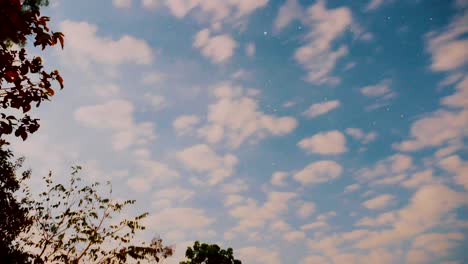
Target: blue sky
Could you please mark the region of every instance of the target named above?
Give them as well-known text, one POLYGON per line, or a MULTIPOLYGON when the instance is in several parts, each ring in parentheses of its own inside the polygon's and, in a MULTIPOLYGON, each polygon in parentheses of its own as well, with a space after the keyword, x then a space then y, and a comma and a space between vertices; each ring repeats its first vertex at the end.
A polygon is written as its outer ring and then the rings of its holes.
POLYGON ((17 142, 14 149, 25 155, 37 179, 51 169, 59 179, 66 179, 71 165, 78 164, 84 167, 83 176, 89 180, 112 181, 116 198, 138 199, 135 212, 149 211, 147 235, 160 234, 167 243, 177 245, 177 254, 168 263, 177 263, 188 244, 197 239, 232 247, 244 263, 463 263, 468 257, 461 247, 466 244, 468 171, 467 153, 468 117, 468 1, 435 0, 298 1, 254 0, 149 0, 75 1, 53 0, 44 12, 51 17, 54 28, 66 34, 65 50, 53 49, 45 52, 46 65, 60 69, 67 87, 34 113, 42 120, 41 129, 24 143, 17 142))

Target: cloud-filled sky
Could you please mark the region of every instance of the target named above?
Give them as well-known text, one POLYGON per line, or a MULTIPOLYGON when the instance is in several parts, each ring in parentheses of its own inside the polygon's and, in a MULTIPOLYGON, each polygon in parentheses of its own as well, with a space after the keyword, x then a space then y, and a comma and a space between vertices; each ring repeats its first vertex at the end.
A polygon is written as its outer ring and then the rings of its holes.
POLYGON ((150 234, 160 234, 166 243, 177 245, 177 254, 168 263, 177 263, 187 245, 196 239, 234 248, 236 256, 248 264, 325 263, 464 263, 468 257, 466 250, 468 222, 468 0, 362 0, 356 1, 320 0, 129 0, 76 1, 53 0, 44 13, 52 18, 52 27, 66 34, 65 50, 52 49, 44 53, 45 65, 60 69, 65 81, 65 89, 33 113, 41 119, 41 129, 25 142, 15 142, 15 150, 26 156, 35 179, 52 169, 57 177, 65 180, 73 164, 83 165, 83 177, 93 181, 112 181, 115 198, 137 199, 135 212, 149 211, 150 215, 146 222, 150 234))

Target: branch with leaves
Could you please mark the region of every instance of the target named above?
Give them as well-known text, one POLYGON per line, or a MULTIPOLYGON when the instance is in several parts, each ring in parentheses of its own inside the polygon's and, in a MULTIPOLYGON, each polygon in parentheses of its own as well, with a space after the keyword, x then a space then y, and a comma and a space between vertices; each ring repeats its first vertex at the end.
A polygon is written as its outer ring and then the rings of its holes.
POLYGON ((0 0, 0 107, 4 109, 14 108, 22 111, 24 116, 20 117, 10 114, 0 113, 0 137, 14 132, 15 136, 20 137, 25 140, 30 133, 34 133, 39 127, 38 119, 34 119, 25 113, 30 111, 34 104, 36 108, 44 101, 49 100, 55 92, 51 82, 57 81, 61 90, 63 87, 63 79, 58 70, 45 72, 41 57, 28 58, 25 46, 28 38, 34 38, 33 46, 40 46, 44 49, 49 46, 53 46, 59 43, 63 49, 64 41, 64 33, 51 31, 48 27, 49 17, 41 16, 39 6, 47 3, 40 0, 0 0))
MULTIPOLYGON (((143 242, 139 244, 134 241, 136 232, 145 230, 144 226, 139 223, 146 217, 147 213, 142 214, 131 219, 126 219, 119 221, 114 220, 126 207, 134 204, 136 200, 128 200, 121 202, 116 201, 101 195, 98 190, 99 182, 86 186, 78 175, 81 167, 74 167, 68 185, 58 184, 53 183, 51 174, 44 177, 46 189, 32 205, 33 219, 33 225, 30 232, 24 236, 23 243, 28 247, 34 249, 34 263, 97 263, 127 263, 131 260, 138 262, 157 263, 173 254, 173 248, 162 246, 162 239, 154 239, 149 243, 143 242)), ((112 189, 108 181, 109 194, 112 194, 112 189)))

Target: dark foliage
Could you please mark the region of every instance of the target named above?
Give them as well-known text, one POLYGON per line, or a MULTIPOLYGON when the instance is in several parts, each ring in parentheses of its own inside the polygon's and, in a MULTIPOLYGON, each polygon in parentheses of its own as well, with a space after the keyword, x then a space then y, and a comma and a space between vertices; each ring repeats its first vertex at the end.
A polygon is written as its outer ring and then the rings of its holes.
POLYGON ((27 114, 33 106, 38 107, 43 101, 48 100, 55 94, 51 83, 57 81, 61 90, 63 86, 63 80, 58 71, 45 72, 41 57, 28 58, 24 47, 29 39, 34 39, 33 46, 40 46, 44 49, 49 46, 53 46, 59 43, 63 49, 64 41, 64 35, 60 32, 52 32, 48 27, 49 17, 41 16, 39 9, 41 5, 47 4, 47 1, 39 0, 0 0, 0 107, 4 109, 0 114, 0 137, 14 132, 15 136, 20 137, 25 140, 30 133, 34 133, 39 127, 38 119, 34 119, 27 114), (16 109, 21 110, 22 114, 13 115, 4 112, 9 109, 16 109))
POLYGON ((234 258, 233 253, 233 249, 231 248, 226 249, 221 249, 218 245, 214 244, 207 244, 205 243, 201 244, 197 240, 192 247, 188 247, 186 251, 186 257, 190 260, 180 262, 180 264, 241 264, 241 261, 234 258))
POLYGON ((22 186, 22 182, 30 176, 30 171, 18 172, 21 168, 24 158, 13 161, 13 155, 6 147, 6 143, 0 141, 0 231, 0 260, 4 263, 28 263, 29 255, 23 251, 21 247, 16 243, 20 234, 28 231, 32 223, 32 219, 29 215, 29 206, 30 202, 26 198, 20 199, 17 197, 18 193, 22 186))

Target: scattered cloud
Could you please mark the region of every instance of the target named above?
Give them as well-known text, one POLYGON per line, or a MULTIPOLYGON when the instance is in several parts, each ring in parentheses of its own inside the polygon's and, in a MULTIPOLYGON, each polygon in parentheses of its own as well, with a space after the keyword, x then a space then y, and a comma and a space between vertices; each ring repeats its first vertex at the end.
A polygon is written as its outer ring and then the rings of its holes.
POLYGON ((456 113, 443 110, 439 110, 430 114, 426 117, 420 119, 414 122, 411 126, 410 132, 411 138, 394 145, 395 148, 402 151, 416 151, 423 148, 439 146, 450 140, 459 139, 468 134, 468 111, 463 111, 456 113))
POLYGON ((466 22, 468 18, 468 13, 465 9, 463 13, 455 17, 450 25, 438 32, 432 32, 427 35, 427 43, 428 41, 427 50, 432 56, 432 63, 430 67, 434 71, 447 71, 459 69, 468 64, 468 52, 466 48, 468 45, 468 41, 467 37, 468 29, 466 22))
POLYGON ((234 227, 234 231, 242 231, 246 232, 254 228, 264 226, 268 222, 276 221, 282 213, 287 211, 289 207, 288 204, 291 199, 297 197, 297 193, 287 192, 269 192, 266 201, 261 206, 257 201, 252 199, 248 199, 244 202, 232 208, 229 212, 230 215, 239 220, 238 225, 234 227))
POLYGON ((60 25, 61 30, 67 35, 67 48, 64 52, 66 59, 72 61, 76 64, 81 66, 86 67, 91 63, 105 64, 111 66, 117 66, 124 63, 145 64, 150 64, 153 60, 153 53, 151 48, 145 41, 128 35, 124 35, 117 40, 107 37, 102 37, 97 35, 98 30, 97 26, 86 22, 77 22, 69 20, 65 20, 60 25))
POLYGON ((132 0, 113 0, 112 2, 115 7, 120 8, 130 8, 132 4, 132 0))
POLYGON ((223 22, 230 23, 235 23, 245 18, 258 9, 267 5, 268 0, 251 0, 247 1, 243 0, 218 1, 214 0, 200 0, 178 1, 162 1, 160 5, 158 0, 142 0, 143 6, 148 9, 153 9, 163 5, 168 8, 171 14, 179 19, 183 18, 192 12, 197 11, 194 17, 199 18, 199 22, 210 22, 211 24, 215 24, 223 22))
POLYGON ((74 114, 74 117, 77 122, 87 127, 104 130, 108 130, 112 131, 112 144, 115 150, 123 150, 132 145, 139 145, 146 144, 154 140, 156 136, 154 130, 153 124, 149 122, 136 123, 133 118, 134 107, 132 103, 126 100, 112 100, 105 103, 96 105, 83 106, 76 110, 74 114))
POLYGON ((180 230, 184 231, 189 230, 200 230, 207 227, 216 221, 207 215, 205 211, 201 209, 180 207, 178 208, 168 208, 158 212, 152 214, 143 220, 144 224, 150 229, 155 230, 159 232, 162 230, 180 230))
POLYGON ((306 218, 310 216, 316 209, 316 205, 312 202, 301 202, 297 213, 300 218, 306 218))
POLYGON ((273 174, 271 178, 270 183, 275 186, 285 186, 286 184, 285 180, 288 176, 289 174, 288 172, 278 171, 274 173, 273 174))
POLYGON ((299 147, 306 151, 310 153, 314 153, 324 155, 332 155, 341 154, 347 151, 346 144, 346 139, 341 131, 334 130, 332 131, 318 133, 308 138, 302 139, 298 144, 299 147))
POLYGON ((396 93, 392 91, 390 87, 391 81, 387 79, 386 79, 374 85, 371 85, 360 88, 360 91, 364 96, 372 98, 376 98, 376 102, 366 108, 369 110, 372 110, 387 105, 389 100, 395 97, 396 97, 396 93))
POLYGON ((226 178, 232 175, 234 171, 234 169, 238 162, 238 160, 236 156, 229 154, 223 156, 219 155, 212 149, 207 145, 203 144, 199 144, 182 150, 177 153, 177 157, 180 162, 188 169, 201 173, 209 173, 209 178, 207 183, 211 185, 215 185, 220 183, 226 178))
POLYGON ((236 42, 230 35, 226 34, 211 36, 210 29, 203 29, 196 34, 193 46, 201 50, 202 55, 211 60, 213 63, 218 64, 226 62, 232 57, 237 46, 236 42))
MULTIPOLYGON (((413 195, 409 204, 401 209, 383 214, 385 216, 389 216, 389 221, 385 224, 391 227, 378 231, 372 231, 367 237, 356 244, 356 248, 373 248, 387 245, 402 241, 413 237, 418 234, 442 224, 445 217, 453 210, 463 205, 467 204, 464 193, 454 191, 443 185, 430 185, 421 188, 413 195)), ((382 215, 375 219, 379 219, 382 215)))
POLYGON ((297 125, 297 121, 292 117, 278 117, 260 112, 257 101, 253 97, 249 95, 248 91, 238 86, 235 86, 229 83, 223 83, 216 86, 213 93, 217 101, 209 106, 208 118, 208 124, 198 130, 200 136, 204 138, 210 143, 218 143, 225 137, 230 147, 234 148, 238 148, 243 142, 249 138, 259 139, 264 137, 269 134, 276 135, 283 135, 289 133, 295 129, 297 125))
POLYGON ((304 185, 317 184, 328 182, 337 178, 340 176, 343 170, 340 164, 339 164, 334 161, 326 160, 314 162, 308 165, 300 171, 294 174, 294 179, 304 185))
POLYGON ((177 117, 172 124, 174 129, 178 135, 186 135, 191 133, 194 129, 195 125, 196 125, 200 122, 200 118, 198 116, 194 115, 184 115, 177 117))
POLYGON ((247 247, 241 248, 238 250, 239 254, 239 258, 243 261, 247 263, 258 264, 279 264, 281 263, 279 254, 276 250, 272 250, 270 249, 251 246, 252 247, 247 247))
POLYGON ((247 55, 250 57, 253 57, 255 55, 256 51, 256 47, 254 43, 250 42, 246 45, 246 46, 245 50, 247 55))
POLYGON ((325 1, 320 0, 303 11, 299 11, 303 8, 294 0, 288 0, 280 9, 279 13, 275 21, 275 27, 278 31, 285 27, 295 19, 299 19, 309 30, 305 36, 306 44, 296 50, 294 56, 295 60, 305 68, 307 72, 306 81, 317 84, 335 84, 340 81, 338 77, 331 75, 338 60, 349 53, 346 45, 341 45, 337 48, 333 48, 335 40, 339 38, 348 30, 349 30, 353 20, 351 10, 346 7, 342 7, 331 9, 326 8, 325 1))
POLYGON ((193 190, 181 187, 170 187, 161 189, 152 193, 152 203, 153 207, 162 208, 167 208, 174 207, 174 204, 182 203, 190 199, 195 195, 195 191, 193 190))
POLYGON ((381 6, 384 2, 384 0, 370 0, 366 7, 365 8, 366 11, 371 11, 375 10, 381 6))
POLYGON ((141 3, 143 7, 147 9, 152 10, 156 8, 160 5, 160 0, 141 0, 141 3))
POLYGON ((383 194, 368 200, 364 202, 363 203, 362 205, 369 209, 373 209, 374 210, 379 209, 383 209, 385 208, 394 201, 396 197, 392 195, 387 194, 383 194))
POLYGON ((346 186, 346 187, 344 191, 346 193, 350 193, 355 191, 361 188, 362 187, 358 184, 353 184, 346 186))
POLYGON ((311 105, 303 114, 304 115, 309 118, 314 118, 321 115, 325 114, 339 107, 341 105, 340 104, 339 100, 334 100, 332 101, 328 101, 321 103, 316 103, 311 105))
POLYGON ((457 184, 464 186, 465 189, 468 190, 468 162, 463 160, 457 155, 454 155, 447 157, 442 160, 439 162, 439 166, 445 170, 453 174, 455 178, 454 179, 457 184))
POLYGON ((360 179, 367 180, 375 180, 380 178, 398 175, 403 173, 410 169, 412 165, 413 158, 410 156, 402 154, 395 154, 384 159, 377 162, 373 167, 365 168, 358 170, 357 174, 360 179))
POLYGON ((376 132, 372 132, 366 133, 362 130, 358 128, 348 128, 344 131, 346 131, 346 133, 355 139, 360 141, 363 144, 367 144, 373 141, 377 138, 377 134, 376 132))

